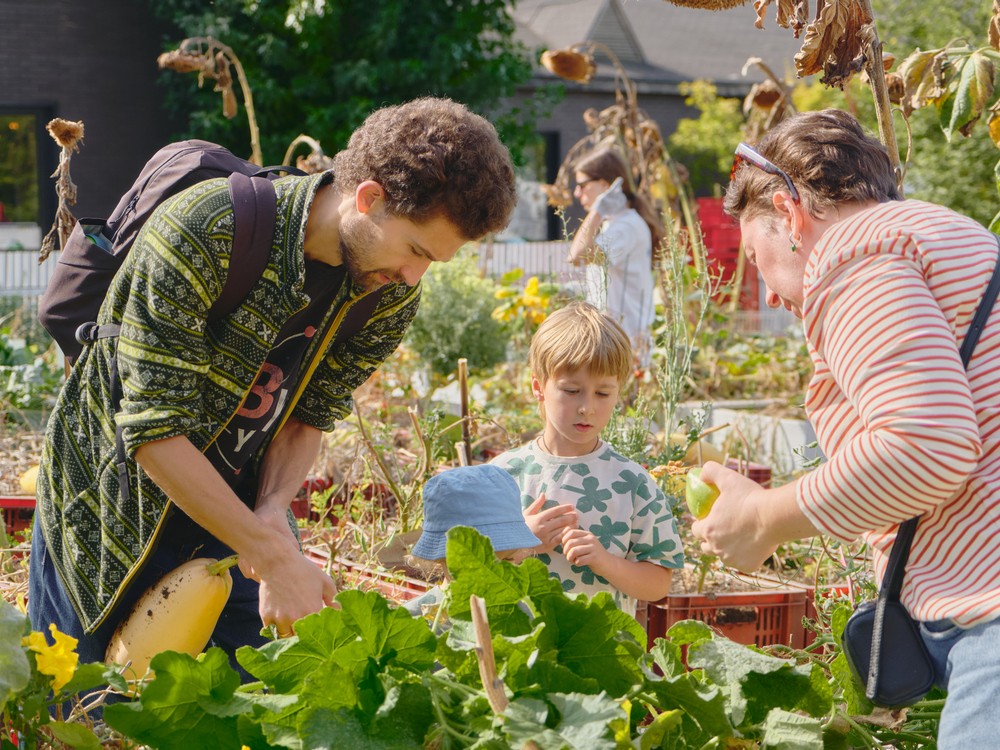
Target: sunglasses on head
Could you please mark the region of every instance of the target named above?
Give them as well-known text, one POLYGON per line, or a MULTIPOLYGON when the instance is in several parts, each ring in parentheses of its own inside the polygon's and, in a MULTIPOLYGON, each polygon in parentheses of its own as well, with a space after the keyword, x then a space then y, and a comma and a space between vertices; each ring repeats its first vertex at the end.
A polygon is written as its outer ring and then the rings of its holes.
POLYGON ((734 177, 740 165, 745 162, 757 167, 770 174, 779 176, 785 181, 794 202, 798 203, 800 199, 799 194, 789 175, 747 144, 742 142, 737 146, 730 176, 730 182, 734 177))

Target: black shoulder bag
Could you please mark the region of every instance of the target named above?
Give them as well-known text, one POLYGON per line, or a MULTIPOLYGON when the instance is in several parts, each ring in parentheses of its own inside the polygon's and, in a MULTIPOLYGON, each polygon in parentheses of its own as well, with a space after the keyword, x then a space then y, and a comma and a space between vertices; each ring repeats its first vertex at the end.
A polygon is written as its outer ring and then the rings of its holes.
MULTIPOLYGON (((842 636, 843 651, 851 667, 865 685, 865 694, 874 704, 885 707, 899 707, 911 705, 921 699, 933 687, 935 675, 933 665, 920 633, 918 623, 914 621, 900 601, 904 572, 919 517, 914 517, 900 524, 890 555, 887 567, 877 599, 860 605, 848 620, 842 636)), ((997 260, 993 274, 960 349, 962 364, 967 367, 973 351, 993 308, 1000 286, 1000 259, 997 260)))

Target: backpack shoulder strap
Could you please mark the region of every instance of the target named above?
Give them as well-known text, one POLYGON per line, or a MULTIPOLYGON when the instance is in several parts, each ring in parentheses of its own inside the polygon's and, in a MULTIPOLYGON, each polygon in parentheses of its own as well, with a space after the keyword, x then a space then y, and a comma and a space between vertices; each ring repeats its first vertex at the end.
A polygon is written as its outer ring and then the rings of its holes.
POLYGON ((264 177, 252 177, 235 171, 228 179, 229 189, 234 211, 234 234, 233 245, 227 277, 219 297, 208 311, 208 320, 214 321, 224 317, 236 309, 265 270, 271 253, 276 216, 276 193, 273 183, 264 177))

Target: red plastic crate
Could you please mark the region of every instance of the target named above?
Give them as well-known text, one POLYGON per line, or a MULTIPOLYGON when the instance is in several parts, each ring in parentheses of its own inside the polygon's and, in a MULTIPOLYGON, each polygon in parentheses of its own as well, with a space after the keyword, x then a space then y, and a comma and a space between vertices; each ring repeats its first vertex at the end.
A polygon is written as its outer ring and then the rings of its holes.
POLYGON ((806 592, 801 589, 776 590, 741 592, 727 592, 715 594, 672 594, 660 601, 648 603, 646 617, 648 647, 652 647, 657 637, 663 637, 672 625, 682 620, 691 619, 704 622, 732 641, 746 645, 764 646, 782 644, 800 649, 804 644, 805 631, 802 621, 806 608, 806 592))
POLYGON ((726 467, 743 474, 748 478, 764 487, 769 487, 772 480, 772 469, 768 466, 751 462, 743 461, 735 458, 731 458, 726 461, 726 467))
POLYGON ((0 496, 0 509, 7 534, 10 535, 28 529, 32 526, 36 499, 32 496, 0 496))

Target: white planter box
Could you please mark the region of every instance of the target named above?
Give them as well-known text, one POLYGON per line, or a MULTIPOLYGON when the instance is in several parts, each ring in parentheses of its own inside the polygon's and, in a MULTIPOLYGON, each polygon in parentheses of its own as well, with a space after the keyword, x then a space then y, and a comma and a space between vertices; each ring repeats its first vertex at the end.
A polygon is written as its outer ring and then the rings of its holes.
MULTIPOLYGON (((819 447, 814 445, 817 436, 808 420, 772 414, 782 402, 762 400, 716 401, 710 404, 711 411, 702 429, 724 426, 719 430, 708 435, 706 439, 721 449, 736 445, 746 441, 751 461, 769 466, 776 475, 803 469, 810 460, 823 457, 819 447)), ((687 402, 678 405, 677 418, 684 418, 702 411, 703 402, 687 402)))
POLYGON ((0 250, 39 250, 41 243, 42 235, 40 227, 36 224, 25 222, 0 222, 0 250))

